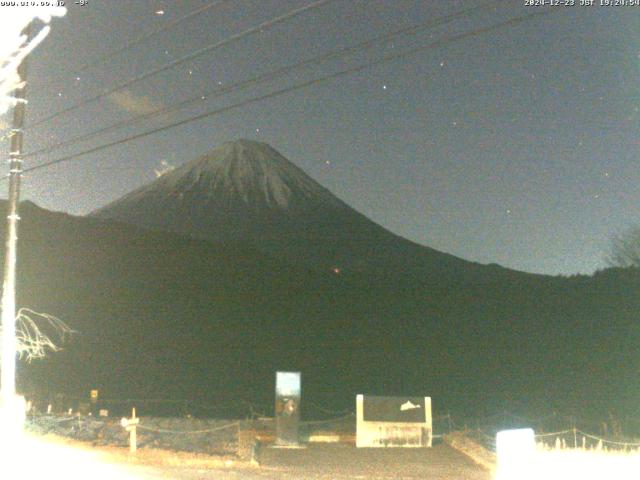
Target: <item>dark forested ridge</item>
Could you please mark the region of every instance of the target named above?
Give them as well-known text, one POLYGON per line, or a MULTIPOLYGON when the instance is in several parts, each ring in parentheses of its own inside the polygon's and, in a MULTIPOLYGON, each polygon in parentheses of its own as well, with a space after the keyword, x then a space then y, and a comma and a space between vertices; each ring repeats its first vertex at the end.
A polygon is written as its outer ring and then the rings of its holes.
POLYGON ((79 395, 98 387, 104 396, 126 398, 190 398, 234 414, 245 400, 268 410, 272 406, 274 370, 302 370, 304 397, 334 409, 352 406, 355 393, 432 395, 435 409, 474 414, 495 411, 514 404, 537 410, 570 409, 604 417, 609 412, 634 413, 640 391, 637 375, 640 357, 640 271, 633 269, 611 269, 588 276, 566 278, 529 275, 489 265, 472 274, 445 277, 423 270, 381 269, 334 272, 281 261, 242 244, 216 244, 138 228, 110 221, 49 212, 27 202, 22 205, 19 250, 18 304, 58 316, 79 332, 63 345, 65 350, 19 370, 21 389, 44 396, 58 392, 79 395))

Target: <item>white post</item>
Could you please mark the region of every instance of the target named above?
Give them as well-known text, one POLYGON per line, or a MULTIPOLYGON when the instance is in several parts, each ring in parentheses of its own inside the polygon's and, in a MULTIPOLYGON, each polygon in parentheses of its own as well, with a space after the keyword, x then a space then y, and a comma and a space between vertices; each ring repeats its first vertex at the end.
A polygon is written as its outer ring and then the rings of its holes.
POLYGON ((132 409, 132 415, 130 419, 124 418, 121 419, 121 425, 130 433, 129 438, 130 453, 135 454, 137 450, 137 434, 136 427, 139 422, 139 418, 136 418, 136 411, 134 406, 132 409))
POLYGON ((137 441, 136 418, 136 414, 135 407, 133 407, 132 412, 132 421, 130 433, 130 452, 132 453, 136 453, 137 449, 137 441))
MULTIPOLYGON (((16 268, 18 229, 18 207, 22 166, 23 129, 25 112, 26 97, 26 63, 24 60, 19 66, 17 72, 24 83, 15 93, 16 104, 13 111, 13 123, 11 132, 9 158, 9 181, 7 223, 4 264, 3 285, 1 304, 2 335, 0 361, 0 423, 5 435, 11 436, 23 430, 24 424, 24 411, 20 411, 23 406, 16 396, 16 367, 18 344, 16 336, 16 268)), ((31 26, 27 26, 25 33, 29 36, 31 26)))
MULTIPOLYGON (((16 287, 16 266, 18 208, 22 162, 21 153, 22 149, 26 86, 16 90, 15 98, 18 101, 14 108, 13 123, 11 134, 9 158, 9 187, 4 272, 2 299, 2 343, 0 389, 0 395, 4 408, 9 408, 15 401, 15 378, 17 347, 16 330, 15 326, 16 318, 15 293, 16 287)), ((26 70, 26 62, 22 62, 18 69, 19 77, 25 82, 26 70)))

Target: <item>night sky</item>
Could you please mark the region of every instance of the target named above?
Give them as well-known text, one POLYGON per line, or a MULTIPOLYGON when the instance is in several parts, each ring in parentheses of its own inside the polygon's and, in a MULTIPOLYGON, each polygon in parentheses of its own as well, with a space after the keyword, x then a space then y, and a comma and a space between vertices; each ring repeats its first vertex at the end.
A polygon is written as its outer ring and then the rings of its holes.
MULTIPOLYGON (((388 229, 411 240, 471 260, 533 272, 553 274, 591 273, 603 266, 612 236, 640 222, 640 171, 638 167, 640 103, 640 6, 595 6, 528 7, 523 0, 497 2, 438 0, 333 0, 251 36, 246 36, 31 128, 25 134, 26 153, 103 128, 121 120, 201 96, 191 107, 153 117, 77 144, 25 159, 27 168, 346 69, 426 45, 417 52, 349 74, 134 140, 28 174, 22 195, 49 209, 83 215, 156 178, 155 170, 189 161, 225 141, 244 138, 267 142, 350 205, 388 229), (374 44, 369 48, 300 69, 281 78, 212 98, 211 92, 285 66, 411 26, 424 24, 424 28, 374 44), (482 32, 487 27, 539 12, 549 13, 482 32), (436 24, 442 17, 489 3, 447 23, 436 24)), ((317 0, 151 1, 89 0, 84 7, 68 1, 68 16, 54 21, 52 34, 29 58, 28 125, 245 30, 317 0), (201 13, 147 38, 143 37, 202 7, 201 13), (116 51, 138 40, 143 40, 113 56, 116 51)), ((4 141, 1 152, 6 159, 8 150, 4 141)))

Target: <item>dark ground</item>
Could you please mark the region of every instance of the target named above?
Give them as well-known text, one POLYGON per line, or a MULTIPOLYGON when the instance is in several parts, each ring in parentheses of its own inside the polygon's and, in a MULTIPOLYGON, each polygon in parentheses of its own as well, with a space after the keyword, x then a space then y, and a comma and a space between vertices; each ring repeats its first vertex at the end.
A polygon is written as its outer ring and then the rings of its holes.
MULTIPOLYGON (((272 448, 273 425, 252 422, 253 431, 245 425, 245 433, 259 433, 263 438, 253 455, 259 466, 249 462, 250 455, 237 456, 240 441, 237 421, 228 428, 223 428, 231 421, 142 417, 138 437, 139 450, 133 458, 128 453, 128 434, 115 419, 40 415, 30 417, 29 428, 35 440, 52 442, 74 458, 73 449, 85 450, 91 455, 99 455, 102 461, 118 470, 126 472, 128 478, 147 480, 166 479, 186 480, 235 479, 378 479, 413 478, 464 480, 489 480, 491 475, 458 451, 443 443, 438 443, 432 448, 393 448, 357 449, 348 433, 343 435, 346 440, 340 443, 304 443, 306 448, 272 448), (201 435, 159 433, 173 431, 187 432, 214 429, 201 435)), ((306 424, 303 429, 332 427, 329 433, 351 431, 353 417, 343 417, 340 422, 306 424)))
POLYGON ((353 446, 341 444, 328 444, 324 445, 312 445, 304 449, 281 449, 265 448, 260 456, 261 466, 252 468, 237 466, 215 468, 167 466, 134 466, 129 470, 134 476, 146 480, 172 479, 181 480, 244 479, 310 479, 314 480, 337 479, 418 479, 441 480, 489 480, 491 477, 489 473, 449 446, 442 444, 429 449, 357 449, 353 446))

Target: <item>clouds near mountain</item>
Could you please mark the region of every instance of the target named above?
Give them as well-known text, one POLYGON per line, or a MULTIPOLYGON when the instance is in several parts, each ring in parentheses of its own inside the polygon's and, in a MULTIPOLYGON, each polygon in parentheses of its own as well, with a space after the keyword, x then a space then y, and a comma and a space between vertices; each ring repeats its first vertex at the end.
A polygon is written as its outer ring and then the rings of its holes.
POLYGON ((129 90, 121 90, 111 94, 107 97, 111 102, 123 110, 129 113, 138 114, 142 115, 152 113, 162 109, 164 106, 160 101, 149 96, 143 95, 137 95, 129 90))

